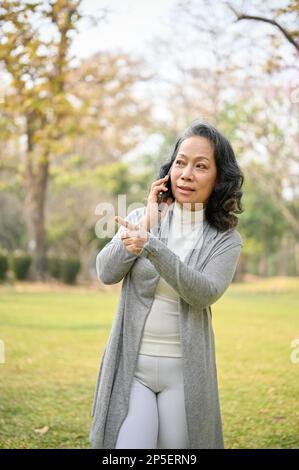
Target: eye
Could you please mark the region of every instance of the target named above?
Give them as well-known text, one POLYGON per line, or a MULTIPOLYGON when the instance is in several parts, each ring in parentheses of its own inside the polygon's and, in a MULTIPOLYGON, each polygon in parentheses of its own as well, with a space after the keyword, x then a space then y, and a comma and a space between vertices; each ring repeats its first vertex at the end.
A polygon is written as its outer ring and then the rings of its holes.
MULTIPOLYGON (((206 169, 206 166, 204 164, 201 163, 196 165, 197 167, 201 167, 201 165, 203 169, 206 169)), ((176 163, 176 165, 179 165, 184 163, 183 161, 179 160, 177 160, 176 163)))

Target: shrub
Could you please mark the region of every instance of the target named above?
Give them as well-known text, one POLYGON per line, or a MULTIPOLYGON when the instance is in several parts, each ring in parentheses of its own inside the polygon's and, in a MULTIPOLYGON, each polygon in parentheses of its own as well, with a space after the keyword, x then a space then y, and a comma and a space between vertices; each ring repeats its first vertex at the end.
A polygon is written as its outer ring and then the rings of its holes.
POLYGON ((12 254, 11 259, 11 267, 15 275, 16 279, 21 280, 23 280, 27 278, 30 266, 32 262, 32 257, 28 254, 24 252, 20 251, 16 251, 12 254))
POLYGON ((59 279, 61 276, 61 269, 62 259, 57 256, 50 256, 52 257, 47 257, 47 270, 52 277, 59 279))
POLYGON ((77 258, 67 258, 65 259, 61 259, 60 263, 60 273, 61 277, 65 283, 69 284, 73 284, 76 282, 76 278, 80 270, 81 264, 79 259, 77 258))
POLYGON ((0 281, 1 281, 5 280, 7 271, 8 271, 8 256, 7 252, 2 250, 1 252, 0 250, 0 281))

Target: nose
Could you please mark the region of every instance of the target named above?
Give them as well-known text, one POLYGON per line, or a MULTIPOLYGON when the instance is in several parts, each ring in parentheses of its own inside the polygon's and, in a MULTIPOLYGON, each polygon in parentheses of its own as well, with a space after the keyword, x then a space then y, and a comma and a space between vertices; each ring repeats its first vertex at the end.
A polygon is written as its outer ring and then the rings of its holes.
POLYGON ((181 174, 181 178, 184 179, 190 179, 190 177, 193 178, 193 173, 191 168, 193 168, 190 165, 186 165, 181 174))

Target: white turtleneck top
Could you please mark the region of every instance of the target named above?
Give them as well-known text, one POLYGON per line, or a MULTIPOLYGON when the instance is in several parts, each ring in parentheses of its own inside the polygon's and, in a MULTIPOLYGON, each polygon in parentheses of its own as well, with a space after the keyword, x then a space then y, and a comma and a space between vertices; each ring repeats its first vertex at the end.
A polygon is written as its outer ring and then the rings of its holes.
MULTIPOLYGON (((157 285, 153 302, 145 324, 139 352, 141 354, 156 356, 182 357, 181 345, 179 329, 179 297, 176 291, 161 277, 160 278, 157 285)), ((205 218, 205 208, 194 211, 189 210, 175 200, 172 220, 170 226, 169 234, 167 242, 167 247, 180 257, 183 262, 187 254, 192 248, 201 235, 203 219, 205 218)))

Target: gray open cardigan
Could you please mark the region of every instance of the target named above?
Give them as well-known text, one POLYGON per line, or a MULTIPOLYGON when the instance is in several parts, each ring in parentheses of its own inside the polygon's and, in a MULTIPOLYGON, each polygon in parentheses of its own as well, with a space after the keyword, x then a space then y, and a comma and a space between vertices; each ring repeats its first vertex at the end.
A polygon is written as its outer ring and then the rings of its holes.
MULTIPOLYGON (((146 319, 154 299, 155 291, 160 275, 179 293, 179 322, 182 348, 185 402, 190 449, 224 448, 218 387, 211 305, 221 297, 232 281, 238 261, 243 241, 238 231, 231 229, 225 232, 218 232, 204 217, 202 235, 195 246, 188 252, 184 261, 166 246, 174 206, 173 202, 167 209, 161 222, 150 230, 148 239, 139 255, 135 255, 126 249, 120 237, 120 227, 114 238, 97 254, 96 265, 98 278, 106 284, 114 284, 123 280, 119 302, 110 333, 101 361, 91 414, 93 418, 90 431, 90 447, 96 449, 114 449, 119 430, 127 414, 131 387, 146 319)), ((145 213, 146 207, 134 209, 125 219, 137 223, 145 213)))

